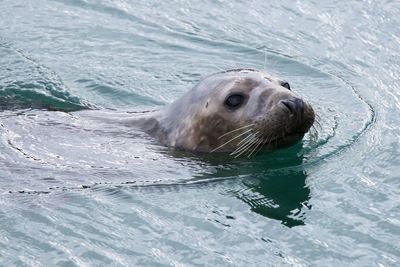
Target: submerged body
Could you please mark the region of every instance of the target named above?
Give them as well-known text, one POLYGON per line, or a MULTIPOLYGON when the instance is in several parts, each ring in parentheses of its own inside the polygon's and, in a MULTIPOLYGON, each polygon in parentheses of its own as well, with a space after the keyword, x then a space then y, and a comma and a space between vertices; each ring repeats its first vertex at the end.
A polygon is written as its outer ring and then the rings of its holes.
POLYGON ((312 106, 291 91, 288 83, 261 71, 249 69, 239 69, 217 73, 209 76, 200 81, 194 88, 190 90, 178 100, 156 112, 150 113, 136 121, 147 133, 158 138, 160 142, 168 147, 191 151, 208 152, 231 152, 234 156, 246 153, 250 155, 258 151, 290 146, 300 141, 313 124, 315 116, 312 106))

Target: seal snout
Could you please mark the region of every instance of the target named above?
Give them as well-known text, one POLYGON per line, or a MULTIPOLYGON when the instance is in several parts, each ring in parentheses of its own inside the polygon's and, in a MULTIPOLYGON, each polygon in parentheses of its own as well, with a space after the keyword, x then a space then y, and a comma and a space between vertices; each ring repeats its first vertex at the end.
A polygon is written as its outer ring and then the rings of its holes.
POLYGON ((292 97, 280 100, 279 102, 281 109, 286 115, 288 119, 286 128, 288 133, 300 133, 304 134, 309 130, 313 123, 315 118, 315 115, 312 107, 301 98, 294 96, 296 97, 292 97))
POLYGON ((282 100, 280 101, 280 105, 281 103, 289 113, 291 115, 299 114, 300 115, 304 113, 304 108, 305 104, 303 100, 300 98, 290 98, 292 99, 288 99, 282 100))

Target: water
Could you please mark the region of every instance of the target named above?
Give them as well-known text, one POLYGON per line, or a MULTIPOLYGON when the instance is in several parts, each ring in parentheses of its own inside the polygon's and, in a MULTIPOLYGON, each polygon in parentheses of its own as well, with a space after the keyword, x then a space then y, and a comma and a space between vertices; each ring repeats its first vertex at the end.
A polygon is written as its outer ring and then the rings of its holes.
POLYGON ((190 266, 197 265, 220 266, 398 266, 400 259, 400 165, 400 55, 400 4, 396 1, 205 1, 201 3, 184 1, 69 0, 2 0, 0 8, 0 266, 190 266), (217 71, 239 67, 264 69, 289 81, 293 89, 312 103, 318 115, 317 135, 307 135, 302 143, 292 148, 258 156, 250 159, 169 151, 147 135, 131 128, 92 118, 88 113, 109 117, 134 116, 133 111, 154 109, 174 101, 202 77, 217 71))

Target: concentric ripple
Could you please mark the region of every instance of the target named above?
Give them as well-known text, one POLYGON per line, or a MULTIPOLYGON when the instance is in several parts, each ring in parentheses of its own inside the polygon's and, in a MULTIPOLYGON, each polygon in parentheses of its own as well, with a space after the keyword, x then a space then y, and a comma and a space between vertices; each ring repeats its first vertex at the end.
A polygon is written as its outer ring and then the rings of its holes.
POLYGON ((262 1, 210 1, 40 0, 36 1, 0 0, 0 175, 0 265, 9 266, 264 266, 371 266, 398 266, 400 261, 399 234, 399 109, 399 4, 395 1, 262 1), (311 103, 317 114, 317 122, 301 143, 287 149, 255 156, 234 158, 223 154, 197 154, 168 150, 151 137, 129 125, 114 123, 122 117, 131 117, 173 102, 205 76, 215 72, 236 68, 263 69, 288 81, 294 91, 311 103))

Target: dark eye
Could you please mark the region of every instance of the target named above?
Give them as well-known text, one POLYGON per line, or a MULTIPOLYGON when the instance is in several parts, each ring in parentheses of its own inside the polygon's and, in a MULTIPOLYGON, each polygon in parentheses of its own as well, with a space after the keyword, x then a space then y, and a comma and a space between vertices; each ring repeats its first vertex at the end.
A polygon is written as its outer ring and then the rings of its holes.
POLYGON ((228 108, 233 109, 235 109, 241 106, 244 101, 245 98, 244 95, 240 94, 233 94, 229 96, 228 96, 226 100, 225 99, 225 104, 228 108))
POLYGON ((288 82, 283 81, 283 82, 280 83, 280 85, 290 90, 291 90, 290 86, 288 82))

